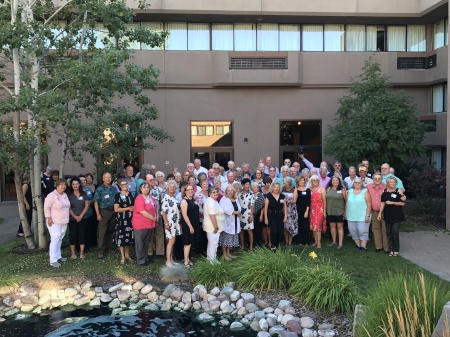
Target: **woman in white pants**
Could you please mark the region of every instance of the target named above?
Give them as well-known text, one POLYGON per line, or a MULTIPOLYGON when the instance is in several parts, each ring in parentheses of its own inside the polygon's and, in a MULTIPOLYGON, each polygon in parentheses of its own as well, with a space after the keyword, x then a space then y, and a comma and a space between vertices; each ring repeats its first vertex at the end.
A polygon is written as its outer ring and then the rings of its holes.
POLYGON ((216 259, 217 250, 220 238, 220 234, 223 230, 225 221, 225 215, 223 210, 217 200, 219 195, 219 188, 215 187, 210 187, 210 196, 206 200, 204 204, 204 209, 203 230, 206 232, 208 241, 207 250, 207 257, 209 261, 214 262, 216 259))
POLYGON ((68 259, 61 257, 61 245, 68 226, 69 218, 70 203, 65 191, 67 187, 67 182, 63 179, 58 179, 55 183, 55 190, 47 195, 44 204, 44 209, 47 227, 49 231, 51 240, 50 241, 49 253, 50 257, 50 265, 54 267, 60 267, 60 262, 64 262, 68 259))

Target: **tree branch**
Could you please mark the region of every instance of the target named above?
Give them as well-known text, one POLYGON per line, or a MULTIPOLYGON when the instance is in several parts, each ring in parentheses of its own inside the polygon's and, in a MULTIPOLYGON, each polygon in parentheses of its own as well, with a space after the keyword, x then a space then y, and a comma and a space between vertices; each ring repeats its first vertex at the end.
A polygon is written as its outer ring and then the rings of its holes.
POLYGON ((14 96, 14 93, 7 87, 2 83, 0 83, 0 86, 6 90, 11 96, 14 96))
POLYGON ((61 10, 73 1, 74 0, 71 0, 67 1, 67 3, 63 5, 59 8, 46 20, 45 19, 44 25, 48 25, 46 24, 51 21, 61 10))

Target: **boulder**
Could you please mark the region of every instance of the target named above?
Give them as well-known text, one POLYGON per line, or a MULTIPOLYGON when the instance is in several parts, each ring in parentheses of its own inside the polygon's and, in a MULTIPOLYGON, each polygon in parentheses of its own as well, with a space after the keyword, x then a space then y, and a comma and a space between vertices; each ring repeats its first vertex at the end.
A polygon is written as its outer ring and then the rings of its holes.
POLYGON ((236 291, 232 291, 232 292, 229 296, 230 300, 234 302, 238 300, 239 300, 240 296, 240 292, 235 290, 236 291))
POLYGON ((294 319, 294 316, 289 314, 286 314, 285 316, 284 314, 281 320, 281 324, 284 326, 286 326, 287 322, 294 319))
POLYGON ((128 290, 118 290, 117 293, 117 297, 119 300, 119 301, 123 302, 127 300, 130 296, 130 291, 128 290))
POLYGON ((262 309, 268 308, 269 306, 270 305, 266 302, 260 299, 257 299, 255 302, 255 304, 259 306, 262 309))
POLYGON ((132 289, 135 290, 140 290, 145 286, 143 282, 139 281, 136 282, 132 285, 132 289))
POLYGON ((192 302, 192 296, 190 292, 185 292, 182 296, 181 301, 185 303, 192 302))
POLYGON ((255 298, 253 294, 249 293, 241 293, 241 297, 244 301, 245 304, 252 303, 256 302, 255 301, 255 298))
POLYGON ((170 298, 175 301, 181 301, 182 298, 184 294, 184 291, 181 289, 177 287, 178 288, 174 288, 170 293, 170 298))
POLYGON ((81 289, 90 289, 88 288, 92 287, 93 283, 92 285, 92 281, 88 280, 84 281, 80 286, 81 289))
POLYGON ((21 290, 19 291, 28 294, 26 295, 36 296, 38 294, 38 290, 34 287, 30 285, 22 285, 19 290, 21 290))
POLYGON ((214 296, 218 296, 220 293, 220 289, 217 287, 213 287, 215 288, 211 289, 210 294, 212 294, 214 296))
POLYGON ((121 289, 122 290, 126 290, 131 291, 132 289, 132 285, 130 284, 126 284, 122 286, 121 289))
POLYGON ((77 294, 77 290, 74 288, 67 288, 64 290, 65 296, 66 297, 72 297, 76 295, 77 294))
POLYGON ((287 321, 286 328, 288 331, 297 333, 297 335, 301 336, 302 334, 302 328, 300 323, 294 320, 287 321))
POLYGON ((259 321, 259 325, 261 329, 261 330, 266 331, 269 329, 269 325, 266 319, 265 318, 261 318, 259 321))
POLYGON ((148 284, 146 285, 140 289, 140 293, 144 295, 146 295, 150 293, 153 289, 152 285, 148 284))
POLYGON ((301 317, 300 323, 302 328, 306 328, 308 329, 313 327, 314 326, 314 322, 312 318, 308 317, 301 317))
POLYGON ((230 330, 234 331, 239 330, 245 330, 245 327, 242 323, 238 322, 232 322, 230 326, 230 330))
POLYGON ((176 287, 174 284, 168 284, 165 288, 162 294, 162 296, 169 297, 171 293, 176 287))
POLYGON ((124 284, 125 283, 120 283, 118 284, 117 284, 109 288, 108 291, 110 293, 114 292, 120 289, 121 289, 121 288, 124 284))

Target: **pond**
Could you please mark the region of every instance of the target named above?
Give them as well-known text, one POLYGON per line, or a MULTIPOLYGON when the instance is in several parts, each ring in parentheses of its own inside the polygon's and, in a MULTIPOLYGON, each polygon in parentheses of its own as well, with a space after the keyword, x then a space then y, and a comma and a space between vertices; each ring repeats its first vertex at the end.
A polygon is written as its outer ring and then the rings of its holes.
POLYGON ((111 315, 111 309, 104 307, 98 307, 90 310, 78 309, 71 311, 61 310, 48 312, 44 315, 26 315, 22 318, 10 318, 0 324, 0 337, 39 337, 43 336, 54 337, 72 336, 87 337, 113 336, 118 337, 144 336, 153 337, 255 337, 256 333, 249 329, 242 331, 230 331, 228 327, 220 327, 217 316, 213 322, 201 323, 195 320, 199 313, 189 312, 159 312, 143 311, 134 316, 127 316, 111 315))

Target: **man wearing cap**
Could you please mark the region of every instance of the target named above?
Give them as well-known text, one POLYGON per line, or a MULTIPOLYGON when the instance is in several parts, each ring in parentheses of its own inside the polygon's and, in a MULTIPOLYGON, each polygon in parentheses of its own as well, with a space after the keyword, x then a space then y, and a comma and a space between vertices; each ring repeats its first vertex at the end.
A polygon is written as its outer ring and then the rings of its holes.
POLYGON ((364 188, 366 188, 368 184, 373 184, 373 180, 367 176, 367 168, 364 164, 360 164, 358 168, 359 177, 361 178, 362 184, 364 188))
POLYGON ((383 215, 380 221, 378 217, 380 211, 381 201, 381 196, 385 189, 386 189, 386 185, 382 181, 382 176, 378 173, 374 173, 372 177, 374 182, 367 185, 367 189, 370 195, 371 199, 372 228, 373 235, 374 239, 375 249, 378 253, 383 250, 387 253, 389 253, 389 246, 386 229, 386 224, 383 215))

